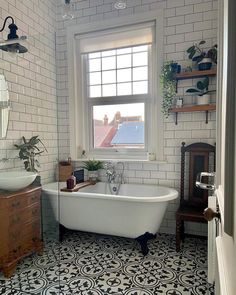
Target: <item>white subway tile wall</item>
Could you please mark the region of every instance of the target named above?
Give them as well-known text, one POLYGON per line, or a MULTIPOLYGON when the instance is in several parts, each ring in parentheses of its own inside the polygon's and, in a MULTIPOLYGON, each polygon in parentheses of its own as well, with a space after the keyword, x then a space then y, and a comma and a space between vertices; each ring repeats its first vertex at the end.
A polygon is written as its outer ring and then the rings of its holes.
MULTIPOLYGON (((57 116, 56 69, 55 37, 56 27, 56 0, 35 0, 31 1, 25 0, 18 0, 8 1, 0 0, 0 26, 2 26, 4 19, 9 15, 13 17, 18 28, 18 36, 26 35, 28 39, 26 46, 29 50, 27 53, 13 56, 1 50, 0 53, 0 73, 5 75, 8 84, 12 106, 8 131, 6 139, 0 139, 0 160, 3 158, 10 158, 8 162, 0 161, 0 169, 24 169, 23 162, 18 159, 13 159, 19 154, 13 144, 20 142, 20 138, 24 136, 28 139, 34 135, 38 135, 45 145, 48 151, 40 156, 39 160, 41 164, 40 173, 43 182, 49 182, 55 179, 55 172, 58 155, 57 116)), ((9 32, 8 23, 5 29, 0 35, 0 39, 6 39, 9 32)))
MULTIPOLYGON (((139 15, 153 10, 164 9, 164 46, 165 60, 175 60, 186 67, 191 64, 185 50, 195 42, 202 40, 206 40, 206 48, 217 43, 217 0, 127 0, 127 9, 120 11, 115 10, 113 6, 114 1, 110 0, 88 1, 90 0, 74 0, 75 4, 75 19, 63 21, 61 17, 61 5, 58 6, 57 16, 58 26, 56 41, 57 55, 57 80, 59 112, 58 122, 59 126, 59 153, 61 159, 65 159, 69 156, 68 94, 67 58, 66 43, 66 28, 76 24, 82 24, 108 19, 116 18, 123 15, 139 15)), ((205 113, 184 113, 178 115, 178 126, 174 122, 174 115, 170 115, 168 119, 164 119, 164 151, 166 163, 157 164, 155 163, 126 163, 125 168, 125 181, 131 183, 147 183, 156 184, 173 187, 179 190, 180 182, 180 150, 181 142, 184 141, 188 144, 198 141, 206 142, 211 144, 215 144, 215 113, 209 113, 209 123, 205 125, 205 113)), ((175 229, 175 213, 178 206, 178 201, 170 204, 161 227, 161 232, 174 233, 175 229)), ((185 227, 187 232, 199 234, 206 234, 206 226, 199 224, 189 224, 185 227)), ((183 95, 186 89, 196 83, 196 79, 179 82, 178 95, 183 95)), ((190 104, 194 102, 194 98, 190 96, 184 96, 184 104, 190 104)), ((216 87, 216 79, 211 77, 212 89, 216 87)), ((102 179, 105 179, 104 174, 101 174, 102 179)), ((74 165, 79 166, 79 162, 74 165)))
MULTIPOLYGON (((59 147, 59 159, 66 159, 69 155, 69 126, 67 56, 66 28, 75 24, 84 24, 126 15, 140 14, 159 9, 164 9, 165 24, 164 37, 164 46, 165 60, 175 60, 187 66, 192 64, 188 61, 186 50, 193 42, 205 39, 207 48, 217 42, 217 0, 127 0, 127 9, 122 11, 115 10, 113 6, 113 0, 73 0, 75 9, 75 18, 71 20, 63 20, 61 16, 62 1, 56 0, 19 0, 1 1, 0 10, 0 24, 8 14, 13 16, 19 28, 19 35, 27 35, 29 52, 21 56, 13 57, 0 50, 0 73, 4 73, 9 84, 10 96, 12 107, 7 138, 0 141, 0 159, 7 157, 14 158, 17 154, 13 145, 18 142, 23 135, 28 138, 34 135, 39 135, 49 151, 40 157, 42 181, 47 182, 54 180, 59 147)), ((127 163, 125 167, 125 178, 127 182, 140 183, 150 183, 179 188, 180 158, 180 147, 182 140, 188 144, 197 141, 203 141, 213 144, 215 140, 215 113, 209 113, 209 123, 205 124, 205 113, 192 113, 188 114, 179 114, 178 125, 174 125, 174 115, 164 120, 164 150, 166 162, 161 164, 151 163, 127 163)), ((175 229, 174 222, 178 201, 170 204, 161 228, 162 232, 173 233, 175 229)), ((23 163, 18 160, 11 160, 7 162, 0 162, 0 169, 23 168, 23 163)), ((182 95, 196 80, 180 81, 178 93, 182 95)), ((187 231, 200 234, 206 232, 204 225, 187 225, 187 231)), ((192 97, 186 96, 184 100, 185 105, 194 101, 192 97)), ((6 38, 7 29, 1 34, 0 38, 6 38)), ((213 78, 211 88, 215 87, 215 78, 213 78)))

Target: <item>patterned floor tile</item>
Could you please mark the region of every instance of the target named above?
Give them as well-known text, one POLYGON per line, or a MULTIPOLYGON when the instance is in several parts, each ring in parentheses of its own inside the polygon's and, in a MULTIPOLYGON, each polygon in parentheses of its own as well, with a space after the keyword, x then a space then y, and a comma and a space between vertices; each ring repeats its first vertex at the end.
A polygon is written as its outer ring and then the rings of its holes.
POLYGON ((0 294, 7 295, 25 295, 29 294, 40 295, 133 295, 197 295, 214 294, 214 287, 207 284, 207 248, 206 241, 192 238, 187 238, 178 254, 175 249, 175 239, 174 235, 158 234, 156 239, 149 241, 149 253, 145 257, 141 254, 139 246, 136 240, 109 236, 81 232, 67 231, 61 244, 55 240, 46 239, 46 243, 43 255, 32 255, 26 258, 19 264, 15 273, 10 279, 6 279, 0 273, 0 294))

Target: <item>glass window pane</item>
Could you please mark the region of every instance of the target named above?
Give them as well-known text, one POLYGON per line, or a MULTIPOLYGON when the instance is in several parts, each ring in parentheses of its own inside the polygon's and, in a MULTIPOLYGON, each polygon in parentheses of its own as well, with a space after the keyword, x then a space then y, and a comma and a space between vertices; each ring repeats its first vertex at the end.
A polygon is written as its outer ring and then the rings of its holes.
POLYGON ((89 54, 89 58, 92 58, 90 59, 95 58, 99 58, 101 56, 101 52, 94 52, 96 53, 91 53, 89 54))
POLYGON ((116 71, 114 70, 110 71, 103 71, 102 74, 102 84, 115 83, 116 81, 116 71))
POLYGON ((136 67, 138 68, 133 68, 133 79, 134 81, 143 80, 147 80, 148 78, 148 71, 147 67, 136 67))
POLYGON ((129 55, 123 55, 117 56, 117 68, 126 68, 131 67, 131 54, 127 54, 129 55))
POLYGON ((101 84, 101 72, 94 72, 89 74, 89 79, 90 85, 94 85, 101 84))
POLYGON ((138 66, 147 65, 148 63, 148 53, 146 52, 140 52, 142 53, 137 53, 133 54, 133 66, 138 66))
POLYGON ((148 51, 148 45, 140 45, 142 46, 137 46, 133 47, 133 52, 148 51))
POLYGON ((116 55, 116 50, 106 50, 108 51, 103 51, 102 53, 102 57, 107 56, 112 56, 116 55))
POLYGON ((116 84, 109 84, 107 85, 102 85, 102 92, 103 96, 111 96, 116 95, 116 84))
POLYGON ((102 70, 101 69, 101 60, 100 58, 98 59, 93 59, 89 60, 89 72, 98 71, 102 70))
POLYGON ((131 83, 120 83, 118 84, 117 85, 117 95, 130 95, 132 94, 132 90, 131 83))
POLYGON ((117 54, 124 54, 131 53, 131 47, 129 48, 125 48, 117 49, 117 54))
POLYGON ((116 67, 116 57, 114 56, 112 57, 110 57, 102 58, 102 70, 104 70, 115 69, 116 67))
POLYGON ((141 81, 143 82, 134 82, 133 85, 133 94, 147 94, 148 92, 148 83, 145 81, 141 81))
POLYGON ((144 140, 145 136, 144 131, 144 127, 145 123, 144 114, 145 107, 144 103, 134 103, 132 104, 121 104, 111 105, 93 106, 93 131, 94 136, 93 138, 94 148, 112 148, 116 149, 129 148, 144 149, 144 140))
POLYGON ((101 97, 101 85, 99 86, 90 86, 89 88, 90 92, 89 90, 90 94, 90 97, 101 97))
POLYGON ((127 69, 117 70, 117 82, 127 82, 131 81, 131 68, 127 69))

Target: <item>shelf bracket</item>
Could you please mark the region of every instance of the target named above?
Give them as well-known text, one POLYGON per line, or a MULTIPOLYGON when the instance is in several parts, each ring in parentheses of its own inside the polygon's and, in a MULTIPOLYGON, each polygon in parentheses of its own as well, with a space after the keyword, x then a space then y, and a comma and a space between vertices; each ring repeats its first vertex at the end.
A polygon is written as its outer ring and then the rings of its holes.
POLYGON ((205 123, 208 124, 208 115, 209 111, 207 109, 206 112, 206 119, 205 123))
POLYGON ((178 114, 179 113, 175 112, 175 125, 179 124, 178 123, 178 114))

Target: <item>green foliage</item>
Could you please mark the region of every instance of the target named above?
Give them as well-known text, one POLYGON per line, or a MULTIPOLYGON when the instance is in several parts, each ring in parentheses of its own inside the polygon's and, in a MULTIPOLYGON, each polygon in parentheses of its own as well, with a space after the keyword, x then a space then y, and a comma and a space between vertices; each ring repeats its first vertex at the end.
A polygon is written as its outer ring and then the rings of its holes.
POLYGON ((186 90, 186 93, 194 93, 199 95, 200 96, 204 96, 202 95, 215 91, 213 90, 209 91, 208 89, 209 85, 209 77, 205 77, 204 80, 200 81, 197 82, 196 88, 190 88, 186 90))
POLYGON ((98 160, 96 160, 92 159, 94 160, 89 160, 82 162, 84 164, 80 167, 89 171, 96 171, 100 169, 101 169, 105 168, 103 166, 103 162, 98 160))
POLYGON ((197 62, 198 63, 204 59, 202 58, 211 58, 212 61, 217 64, 217 44, 216 44, 209 49, 208 51, 204 51, 201 47, 201 45, 205 44, 207 42, 203 40, 196 44, 195 44, 188 48, 187 51, 189 59, 193 59, 192 60, 197 62))
POLYGON ((37 137, 39 136, 34 136, 32 137, 27 141, 25 137, 23 135, 22 139, 23 143, 19 145, 15 144, 14 146, 19 150, 19 158, 24 161, 25 170, 27 171, 38 172, 37 168, 35 167, 40 167, 40 163, 37 159, 37 157, 45 151, 47 152, 47 150, 45 146, 42 141, 37 137), (43 150, 42 150, 36 145, 41 144, 43 148, 43 150))
POLYGON ((168 61, 170 62, 165 62, 162 68, 161 77, 162 90, 163 98, 162 107, 162 111, 166 118, 169 116, 169 110, 171 109, 173 101, 173 99, 176 95, 176 73, 173 68, 172 66, 174 62, 172 61, 168 61))

